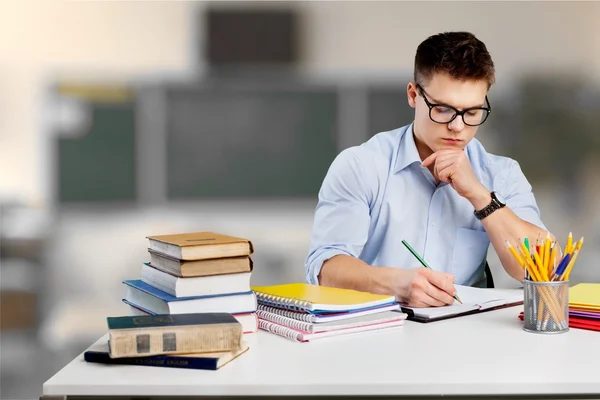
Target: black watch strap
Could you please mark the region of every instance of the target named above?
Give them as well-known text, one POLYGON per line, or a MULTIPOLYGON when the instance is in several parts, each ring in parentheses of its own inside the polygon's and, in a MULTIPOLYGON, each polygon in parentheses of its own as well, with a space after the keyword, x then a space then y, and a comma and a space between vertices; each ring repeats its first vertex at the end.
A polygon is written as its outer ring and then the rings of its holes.
POLYGON ((474 213, 475 217, 479 220, 481 220, 493 213, 495 211, 504 207, 506 205, 499 200, 495 193, 496 192, 491 192, 491 202, 487 206, 480 210, 475 210, 474 213))

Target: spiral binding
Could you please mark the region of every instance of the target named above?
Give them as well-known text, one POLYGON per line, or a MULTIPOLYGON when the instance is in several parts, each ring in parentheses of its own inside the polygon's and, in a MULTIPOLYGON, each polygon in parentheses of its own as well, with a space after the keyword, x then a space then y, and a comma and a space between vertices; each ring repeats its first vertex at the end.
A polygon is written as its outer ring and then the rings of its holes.
POLYGON ((298 342, 298 333, 289 328, 285 327, 263 319, 259 319, 259 328, 273 333, 287 338, 298 342))
POLYGON ((310 310, 311 306, 311 303, 303 300, 281 297, 259 292, 255 292, 258 302, 265 305, 272 306, 278 308, 282 308, 291 310, 304 311, 310 310))
POLYGON ((302 331, 307 332, 311 332, 312 324, 305 322, 293 319, 280 315, 266 311, 262 310, 257 310, 258 317, 267 320, 274 322, 281 325, 302 331))
POLYGON ((282 309, 261 304, 258 304, 257 310, 267 311, 271 313, 284 316, 292 319, 306 322, 311 323, 316 322, 313 314, 308 313, 282 309))

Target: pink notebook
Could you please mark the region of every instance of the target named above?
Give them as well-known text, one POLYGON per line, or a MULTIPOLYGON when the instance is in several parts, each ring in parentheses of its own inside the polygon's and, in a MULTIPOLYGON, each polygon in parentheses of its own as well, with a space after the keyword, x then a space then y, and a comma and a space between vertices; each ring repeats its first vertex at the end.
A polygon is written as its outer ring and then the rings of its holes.
POLYGON ((408 314, 396 312, 391 312, 384 316, 371 315, 363 317, 356 321, 338 321, 330 323, 336 325, 325 326, 326 324, 312 324, 300 321, 292 320, 291 326, 283 325, 288 322, 280 316, 275 315, 276 318, 272 318, 259 311, 259 328, 295 341, 302 342, 308 342, 323 338, 388 328, 402 326, 408 314))

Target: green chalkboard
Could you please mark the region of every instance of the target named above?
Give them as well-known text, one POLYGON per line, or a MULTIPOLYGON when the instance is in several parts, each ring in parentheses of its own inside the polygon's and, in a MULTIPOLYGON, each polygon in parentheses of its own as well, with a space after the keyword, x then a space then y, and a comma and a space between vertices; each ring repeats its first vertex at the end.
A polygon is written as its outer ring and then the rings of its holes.
POLYGON ((168 198, 175 199, 210 197, 316 197, 329 166, 337 154, 336 141, 338 133, 338 94, 336 88, 313 88, 309 87, 293 88, 282 87, 275 88, 266 86, 248 89, 229 86, 209 88, 175 87, 167 89, 167 154, 168 198))
POLYGON ((76 137, 59 137, 57 145, 58 183, 58 202, 63 203, 77 202, 134 201, 136 196, 135 171, 135 119, 134 104, 130 102, 111 103, 107 102, 90 102, 91 123, 87 132, 76 137))

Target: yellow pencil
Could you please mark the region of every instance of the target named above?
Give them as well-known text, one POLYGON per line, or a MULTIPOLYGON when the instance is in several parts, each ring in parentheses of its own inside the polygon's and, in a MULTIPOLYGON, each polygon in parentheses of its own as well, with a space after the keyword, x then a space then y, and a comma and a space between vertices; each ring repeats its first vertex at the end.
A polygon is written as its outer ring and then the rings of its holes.
MULTIPOLYGON (((540 287, 538 292, 540 295, 541 299, 545 304, 550 314, 556 321, 560 321, 560 313, 557 311, 560 310, 557 300, 545 287, 540 287)), ((523 243, 520 249, 524 252, 523 257, 526 261, 526 265, 528 266, 528 269, 534 280, 540 282, 544 281, 548 281, 548 279, 545 275, 545 271, 538 271, 535 265, 528 254, 527 249, 523 243)))
POLYGON ((527 249, 523 243, 521 243, 521 248, 523 259, 525 260, 525 264, 533 280, 537 281, 541 281, 541 278, 538 273, 537 269, 533 263, 527 249))
POLYGON ((540 273, 540 277, 546 281, 548 281, 547 274, 546 270, 543 265, 540 257, 537 252, 534 252, 534 256, 536 263, 538 269, 540 273))
POLYGON ((512 254, 521 267, 523 267, 525 266, 525 262, 508 241, 505 241, 505 243, 508 249, 512 254))
POLYGON ((567 243, 565 247, 565 255, 570 251, 572 244, 572 232, 570 232, 568 236, 567 243))
MULTIPOLYGON (((549 271, 549 265, 550 251, 550 249, 551 241, 550 236, 548 231, 547 236, 545 242, 543 256, 543 263, 546 270, 547 271, 549 271)), ((551 274, 548 272, 549 276, 551 274)))
POLYGON ((578 255, 583 244, 583 242, 584 238, 582 237, 577 243, 576 247, 573 253, 573 255, 563 275, 563 280, 569 280, 570 273, 576 261, 578 255))

